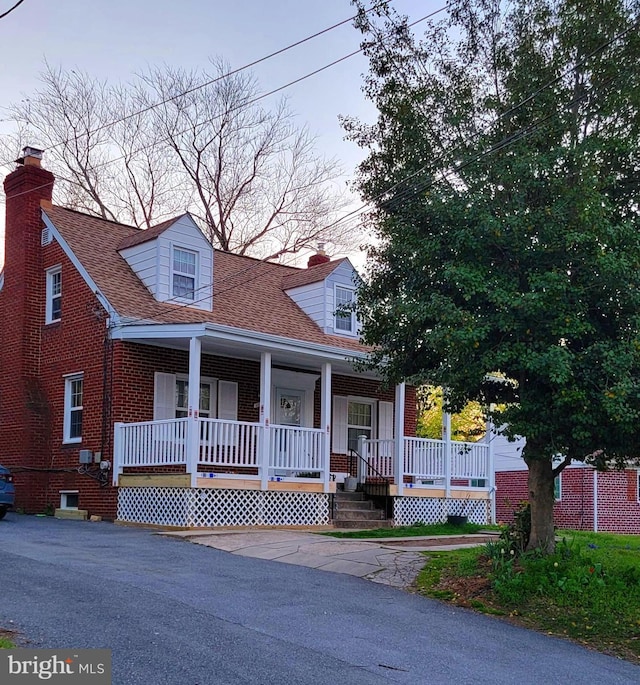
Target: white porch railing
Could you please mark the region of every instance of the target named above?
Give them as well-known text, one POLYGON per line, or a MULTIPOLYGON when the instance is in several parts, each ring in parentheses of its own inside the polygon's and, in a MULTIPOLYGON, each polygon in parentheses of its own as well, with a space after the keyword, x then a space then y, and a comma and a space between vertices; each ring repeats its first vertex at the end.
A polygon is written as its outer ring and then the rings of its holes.
POLYGON ((258 450, 262 426, 254 423, 201 418, 199 422, 200 426, 200 456, 199 463, 213 466, 234 467, 257 467, 259 460, 258 450))
MULTIPOLYGON (((491 457, 489 445, 485 442, 474 443, 470 442, 452 441, 448 451, 446 441, 432 439, 405 437, 403 453, 404 457, 401 474, 402 484, 408 476, 412 486, 422 486, 429 480, 430 484, 448 487, 471 487, 471 480, 483 480, 488 489, 491 478, 491 457), (455 483, 455 481, 469 481, 466 483, 455 483)), ((369 477, 382 476, 396 479, 394 440, 372 440, 362 439, 361 444, 362 455, 364 462, 360 470, 360 476, 369 477)))
POLYGON ((199 439, 195 441, 197 454, 189 455, 188 418, 127 424, 115 423, 114 442, 114 482, 125 467, 144 467, 185 465, 188 472, 202 465, 252 477, 262 476, 265 481, 274 476, 299 477, 300 473, 316 474, 328 483, 329 465, 325 456, 325 441, 324 432, 318 429, 273 425, 267 430, 263 424, 202 418, 198 419, 199 439), (268 433, 268 441, 263 440, 268 433))
POLYGON ((270 429, 270 436, 269 465, 271 469, 289 472, 302 472, 323 473, 328 466, 323 464, 323 442, 324 432, 318 429, 306 428, 278 425, 272 425, 270 429))
POLYGON ((464 480, 471 479, 489 479, 489 445, 486 443, 451 442, 451 478, 464 480))
POLYGON ((444 441, 440 440, 420 438, 405 438, 404 453, 404 474, 412 477, 416 479, 442 479, 446 477, 445 451, 445 445, 444 441))
POLYGON ((365 454, 362 455, 366 462, 364 468, 364 472, 359 475, 362 476, 372 478, 381 476, 391 478, 393 477, 394 454, 395 444, 395 440, 363 440, 365 454))
POLYGON ((186 439, 187 435, 187 418, 173 420, 153 421, 116 425, 116 444, 119 448, 119 454, 114 455, 119 467, 152 466, 182 465, 187 463, 186 439))

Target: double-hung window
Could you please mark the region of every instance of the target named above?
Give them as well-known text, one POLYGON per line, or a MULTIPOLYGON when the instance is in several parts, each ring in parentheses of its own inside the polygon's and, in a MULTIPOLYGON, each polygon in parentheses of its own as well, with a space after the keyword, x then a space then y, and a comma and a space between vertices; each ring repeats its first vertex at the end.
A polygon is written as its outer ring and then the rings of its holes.
POLYGON ((355 294, 353 289, 340 286, 335 286, 335 328, 336 332, 355 334, 356 330, 355 321, 355 313, 352 308, 355 298, 355 294))
POLYGON ((83 374, 74 374, 65 378, 64 414, 63 437, 63 442, 70 443, 81 442, 82 438, 83 410, 83 374))
POLYGON ((173 248, 172 269, 172 293, 173 297, 189 300, 195 300, 195 289, 197 270, 197 256, 196 252, 175 247, 173 248))
POLYGON ((373 438, 373 433, 374 401, 358 401, 350 400, 348 403, 347 428, 348 444, 348 449, 358 450, 358 437, 364 436, 368 439, 373 438))
POLYGON ((61 320, 61 301, 62 279, 61 266, 56 266, 46 271, 46 301, 45 324, 53 323, 61 320))
MULTIPOLYGON (((202 418, 215 418, 216 414, 215 399, 216 401, 216 382, 213 380, 200 383, 200 392, 199 415, 202 418)), ((175 405, 176 407, 175 418, 183 418, 188 416, 188 402, 189 398, 188 381, 187 379, 176 378, 176 396, 175 405)))

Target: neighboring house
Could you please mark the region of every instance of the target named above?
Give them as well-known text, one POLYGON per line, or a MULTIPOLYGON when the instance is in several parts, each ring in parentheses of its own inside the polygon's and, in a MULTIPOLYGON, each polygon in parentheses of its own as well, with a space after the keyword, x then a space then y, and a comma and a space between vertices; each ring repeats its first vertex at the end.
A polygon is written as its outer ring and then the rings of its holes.
POLYGON ((377 374, 353 367, 368 354, 358 340, 358 322, 347 306, 355 298, 357 277, 349 260, 314 255, 304 270, 213 250, 188 213, 145 231, 51 205, 53 174, 40 167, 41 152, 27 148, 16 169, 5 178, 6 206, 5 262, 0 293, 0 461, 16 473, 17 506, 32 512, 54 508, 134 522, 181 526, 244 525, 309 525, 329 523, 336 486, 350 473, 362 483, 384 483, 396 524, 440 520, 453 512, 485 522, 490 512, 491 452, 489 445, 415 439, 416 411, 414 389, 407 387, 384 388, 377 374))
MULTIPOLYGON (((636 469, 615 470, 602 472, 582 463, 574 463, 560 473, 555 482, 555 493, 554 520, 556 526, 563 528, 633 534, 640 534, 640 471, 636 469)), ((513 510, 523 501, 528 500, 527 467, 521 455, 525 440, 509 443, 503 436, 494 436, 494 453, 496 496, 496 517, 498 521, 509 522, 513 520, 513 510)))

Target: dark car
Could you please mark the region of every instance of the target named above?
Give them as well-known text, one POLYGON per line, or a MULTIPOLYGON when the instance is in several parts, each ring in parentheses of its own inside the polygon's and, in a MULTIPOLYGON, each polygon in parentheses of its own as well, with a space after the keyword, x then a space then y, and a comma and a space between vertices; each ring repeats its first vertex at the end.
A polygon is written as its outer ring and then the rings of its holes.
POLYGON ((8 469, 0 465, 0 519, 4 518, 8 510, 14 505, 15 493, 13 481, 13 477, 8 469))

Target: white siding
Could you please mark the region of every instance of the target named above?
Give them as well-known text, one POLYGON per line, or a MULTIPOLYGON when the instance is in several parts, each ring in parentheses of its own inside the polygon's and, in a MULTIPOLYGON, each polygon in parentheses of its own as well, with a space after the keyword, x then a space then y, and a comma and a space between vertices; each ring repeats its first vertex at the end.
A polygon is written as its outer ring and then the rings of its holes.
POLYGON ((212 311, 213 250, 197 226, 189 216, 185 215, 178 220, 158 237, 159 256, 158 271, 158 291, 156 296, 159 301, 174 300, 171 291, 172 252, 173 246, 197 252, 198 257, 195 299, 191 306, 208 311, 212 311))
POLYGON ((323 281, 291 289, 286 291, 291 298, 320 328, 324 329, 326 325, 325 283, 323 281))
POLYGON ((121 251, 122 256, 155 298, 159 301, 175 300, 172 294, 171 284, 172 264, 172 251, 174 246, 197 253, 196 291, 194 301, 178 300, 194 307, 208 311, 212 311, 213 249, 192 219, 186 215, 176 221, 157 238, 121 251))
POLYGON ((158 278, 158 247, 157 240, 153 240, 131 247, 121 251, 122 256, 151 293, 155 297, 157 297, 158 278))
POLYGON ((495 472, 506 471, 528 470, 526 464, 522 458, 522 451, 527 441, 523 438, 518 438, 515 442, 511 442, 503 435, 495 433, 492 437, 492 442, 494 457, 494 468, 495 472))
POLYGON ((334 315, 336 307, 335 302, 335 285, 355 289, 357 285, 357 274, 354 268, 348 260, 345 260, 327 277, 324 283, 325 289, 325 322, 324 331, 328 334, 334 334, 349 337, 358 337, 360 327, 356 321, 356 334, 349 334, 343 331, 334 331, 334 315))

